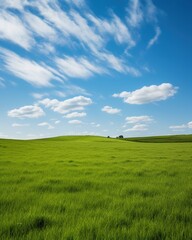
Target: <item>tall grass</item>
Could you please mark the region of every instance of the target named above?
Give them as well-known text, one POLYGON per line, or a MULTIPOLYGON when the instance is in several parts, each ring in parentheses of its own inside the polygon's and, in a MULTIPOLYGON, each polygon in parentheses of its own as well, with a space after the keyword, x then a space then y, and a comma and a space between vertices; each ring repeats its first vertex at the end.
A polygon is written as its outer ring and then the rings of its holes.
POLYGON ((142 143, 116 140, 97 137, 61 137, 51 139, 24 141, 0 140, 0 232, 0 239, 28 240, 35 239, 66 239, 70 240, 75 239, 100 239, 117 240, 129 239, 166 240, 170 239, 179 240, 184 239, 188 240, 192 238, 192 143, 142 143))

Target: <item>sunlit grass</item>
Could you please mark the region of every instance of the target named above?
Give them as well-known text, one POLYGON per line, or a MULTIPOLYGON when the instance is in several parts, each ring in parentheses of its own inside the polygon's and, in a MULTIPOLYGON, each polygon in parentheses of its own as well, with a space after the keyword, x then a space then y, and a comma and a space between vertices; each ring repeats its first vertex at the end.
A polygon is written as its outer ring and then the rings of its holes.
POLYGON ((24 141, 0 140, 0 169, 1 173, 0 182, 0 239, 16 239, 20 240, 33 239, 102 239, 145 239, 149 240, 162 239, 192 239, 192 232, 191 228, 192 218, 192 143, 142 143, 95 137, 60 137, 51 139, 24 141))

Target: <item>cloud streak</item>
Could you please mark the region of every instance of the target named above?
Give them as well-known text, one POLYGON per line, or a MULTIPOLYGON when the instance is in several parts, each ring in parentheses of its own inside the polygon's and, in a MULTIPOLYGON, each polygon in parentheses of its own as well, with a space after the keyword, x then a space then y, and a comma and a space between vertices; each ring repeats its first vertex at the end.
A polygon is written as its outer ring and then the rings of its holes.
POLYGON ((158 40, 158 39, 161 34, 161 30, 158 26, 155 30, 155 35, 149 42, 147 46, 148 49, 154 45, 158 40))
POLYGON ((34 43, 34 40, 30 31, 29 31, 18 17, 10 13, 4 11, 0 11, 0 38, 6 40, 8 40, 22 47, 27 50, 29 50, 34 43))
POLYGON ((60 74, 55 70, 44 64, 40 64, 32 60, 27 59, 20 56, 8 50, 6 50, 2 48, 0 48, 0 57, 3 59, 4 63, 4 67, 10 72, 17 77, 22 79, 30 84, 34 86, 41 87, 49 87, 53 84, 51 84, 51 80, 55 80, 62 81, 60 77, 59 78, 60 74))

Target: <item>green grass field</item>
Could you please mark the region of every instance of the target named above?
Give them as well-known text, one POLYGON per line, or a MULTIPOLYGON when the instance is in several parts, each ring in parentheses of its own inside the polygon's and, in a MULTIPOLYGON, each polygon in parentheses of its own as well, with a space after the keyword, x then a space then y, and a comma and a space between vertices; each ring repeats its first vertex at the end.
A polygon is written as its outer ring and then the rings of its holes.
POLYGON ((15 140, 0 140, 0 239, 27 240, 46 240, 63 239, 70 240, 74 239, 91 240, 97 239, 102 240, 156 240, 169 239, 180 240, 184 239, 188 240, 192 239, 192 144, 189 140, 190 136, 181 136, 183 143, 174 143, 174 137, 166 143, 159 143, 124 141, 116 139, 110 139, 99 137, 61 137, 49 139, 23 141, 15 140))

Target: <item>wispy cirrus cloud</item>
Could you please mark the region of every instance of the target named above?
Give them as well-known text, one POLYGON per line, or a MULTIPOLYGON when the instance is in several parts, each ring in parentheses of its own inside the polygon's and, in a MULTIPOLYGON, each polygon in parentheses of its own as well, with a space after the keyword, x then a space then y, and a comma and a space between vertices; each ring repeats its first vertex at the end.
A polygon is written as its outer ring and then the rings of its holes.
POLYGON ((36 34, 42 37, 53 41, 57 39, 57 33, 54 28, 53 28, 44 21, 39 17, 31 13, 27 12, 25 13, 24 14, 24 18, 30 27, 31 30, 36 34))
POLYGON ((171 130, 175 131, 179 131, 187 129, 192 129, 192 121, 190 122, 189 122, 185 124, 177 125, 173 125, 169 127, 171 130))
POLYGON ((125 91, 118 94, 113 94, 113 98, 114 97, 122 98, 123 99, 125 103, 132 104, 145 104, 154 102, 159 101, 165 100, 173 96, 177 93, 178 87, 174 87, 172 84, 168 83, 162 83, 161 85, 157 85, 145 86, 141 88, 131 92, 127 92, 125 91))
POLYGON ((41 127, 47 127, 49 130, 52 129, 56 128, 47 122, 42 122, 37 125, 41 127))
POLYGON ((31 33, 17 16, 13 14, 3 10, 1 10, 0 13, 0 39, 8 40, 26 49, 27 50, 29 50, 34 43, 34 40, 31 33))
POLYGON ((82 58, 77 59, 73 57, 66 56, 63 58, 56 58, 56 63, 61 72, 63 72, 66 76, 74 78, 87 78, 91 76, 95 73, 96 73, 100 74, 104 72, 103 68, 95 65, 95 64, 90 63, 87 59, 82 57, 82 58))
POLYGON ((87 16, 89 20, 93 23, 99 32, 103 36, 107 36, 105 35, 109 34, 114 38, 116 42, 121 44, 124 43, 128 44, 129 47, 133 47, 136 44, 132 37, 132 36, 128 28, 127 27, 121 20, 118 16, 113 13, 110 20, 106 19, 102 19, 93 15, 94 14, 89 13, 87 16))
POLYGON ((26 127, 31 125, 26 123, 25 124, 15 123, 14 123, 13 122, 12 127, 16 128, 19 127, 26 127))
POLYGON ((137 124, 132 127, 125 130, 124 131, 124 132, 128 132, 143 131, 147 131, 148 130, 148 126, 145 124, 137 124))
POLYGON ((147 48, 149 48, 153 46, 158 40, 159 36, 161 35, 161 31, 160 27, 156 27, 155 32, 155 36, 151 39, 150 40, 147 46, 147 48))
POLYGON ((145 122, 149 122, 153 121, 153 118, 149 116, 145 115, 143 116, 136 116, 126 117, 126 123, 132 124, 145 122))
POLYGON ((5 81, 1 76, 0 79, 0 87, 5 87, 5 81))
POLYGON ((158 19, 157 21, 158 10, 154 3, 153 4, 153 0, 146 0, 146 18, 149 22, 150 21, 157 23, 158 19))
POLYGON ((64 0, 70 5, 74 5, 78 7, 85 7, 86 5, 85 1, 83 0, 64 0))
POLYGON ((128 24, 132 27, 138 27, 141 23, 142 22, 144 17, 143 14, 142 7, 140 1, 141 0, 130 0, 129 3, 129 5, 127 9, 128 15, 127 20, 128 24))
POLYGON ((44 64, 40 64, 32 60, 21 57, 13 52, 0 48, 0 57, 4 62, 4 67, 10 72, 17 77, 22 79, 27 82, 35 86, 42 87, 44 87, 51 86, 51 82, 52 80, 56 80, 61 81, 60 74, 55 70, 44 64))

